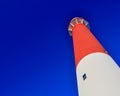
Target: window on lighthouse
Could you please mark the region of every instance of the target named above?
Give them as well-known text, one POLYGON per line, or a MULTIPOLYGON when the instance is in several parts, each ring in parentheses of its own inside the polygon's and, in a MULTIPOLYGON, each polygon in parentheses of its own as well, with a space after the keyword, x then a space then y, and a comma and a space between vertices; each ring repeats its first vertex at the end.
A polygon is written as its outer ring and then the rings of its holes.
POLYGON ((83 80, 86 80, 87 78, 86 74, 84 73, 83 77, 82 75, 83 80))

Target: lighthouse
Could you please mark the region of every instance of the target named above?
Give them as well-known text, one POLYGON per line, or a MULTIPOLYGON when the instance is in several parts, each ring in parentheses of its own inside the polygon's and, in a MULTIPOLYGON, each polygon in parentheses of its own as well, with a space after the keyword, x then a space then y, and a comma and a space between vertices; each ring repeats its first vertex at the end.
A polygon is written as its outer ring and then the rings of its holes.
POLYGON ((107 52, 105 49, 96 38, 90 31, 89 25, 87 21, 84 19, 80 17, 76 17, 72 19, 69 24, 68 29, 70 36, 72 36, 74 51, 75 60, 76 72, 77 79, 78 91, 79 96, 120 96, 120 69, 112 58, 107 52))

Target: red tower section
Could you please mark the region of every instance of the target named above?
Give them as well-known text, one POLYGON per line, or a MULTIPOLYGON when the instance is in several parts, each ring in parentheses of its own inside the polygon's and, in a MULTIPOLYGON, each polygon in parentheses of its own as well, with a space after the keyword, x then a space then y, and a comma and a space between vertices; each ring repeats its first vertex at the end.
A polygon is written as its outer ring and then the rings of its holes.
POLYGON ((76 17, 74 18, 70 21, 70 23, 68 29, 69 30, 69 34, 72 36, 73 40, 74 52, 75 56, 75 60, 76 66, 77 66, 80 60, 87 55, 91 53, 98 52, 102 52, 106 53, 104 48, 102 46, 90 31, 89 28, 88 22, 82 18, 76 17))

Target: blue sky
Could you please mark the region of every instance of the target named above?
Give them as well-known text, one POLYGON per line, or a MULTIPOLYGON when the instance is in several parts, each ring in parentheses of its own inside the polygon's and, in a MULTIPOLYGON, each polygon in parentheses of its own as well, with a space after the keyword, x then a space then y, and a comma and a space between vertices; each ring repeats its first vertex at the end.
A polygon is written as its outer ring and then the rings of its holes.
POLYGON ((71 19, 76 16, 81 16, 85 18, 85 19, 89 21, 90 27, 92 32, 102 44, 108 52, 120 66, 120 26, 120 10, 119 1, 113 0, 53 0, 1 0, 0 3, 0 96, 78 96, 76 78, 74 59, 73 47, 72 43, 72 39, 69 35, 67 30, 68 24, 71 19))

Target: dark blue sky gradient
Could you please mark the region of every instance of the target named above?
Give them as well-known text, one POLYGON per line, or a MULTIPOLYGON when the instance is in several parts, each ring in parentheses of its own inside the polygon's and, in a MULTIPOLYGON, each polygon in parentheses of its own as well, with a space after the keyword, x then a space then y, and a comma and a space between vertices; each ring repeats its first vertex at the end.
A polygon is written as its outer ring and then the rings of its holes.
POLYGON ((73 48, 72 39, 69 35, 67 30, 68 24, 71 19, 76 16, 81 16, 85 18, 85 19, 89 21, 92 33, 96 36, 109 53, 120 66, 120 4, 119 0, 118 1, 112 0, 36 0, 32 0, 34 1, 28 0, 1 0, 0 3, 0 96, 78 96, 75 70, 73 48))

